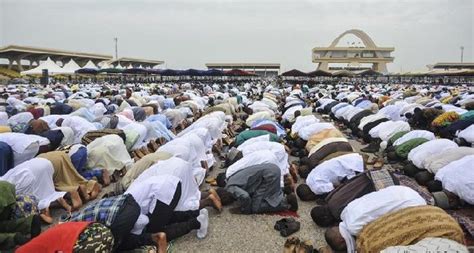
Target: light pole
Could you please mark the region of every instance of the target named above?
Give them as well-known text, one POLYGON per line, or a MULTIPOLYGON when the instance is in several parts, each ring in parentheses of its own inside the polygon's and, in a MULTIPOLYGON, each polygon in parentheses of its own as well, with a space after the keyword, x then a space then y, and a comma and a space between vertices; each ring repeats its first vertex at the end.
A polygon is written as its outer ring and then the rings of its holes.
POLYGON ((460 47, 461 51, 461 63, 463 63, 463 56, 464 46, 462 46, 460 47))

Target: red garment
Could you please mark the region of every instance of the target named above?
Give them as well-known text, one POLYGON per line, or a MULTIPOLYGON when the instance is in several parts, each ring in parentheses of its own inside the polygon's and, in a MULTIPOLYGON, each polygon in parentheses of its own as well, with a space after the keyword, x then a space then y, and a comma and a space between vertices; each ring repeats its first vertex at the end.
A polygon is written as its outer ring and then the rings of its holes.
POLYGON ((30 108, 25 111, 32 113, 31 114, 33 115, 34 119, 37 119, 43 116, 44 112, 45 111, 41 108, 30 108))
POLYGON ((252 130, 262 130, 270 132, 274 134, 278 133, 277 132, 277 131, 276 127, 272 124, 262 124, 262 125, 252 128, 252 130))
POLYGON ((62 252, 66 253, 73 252, 73 248, 79 236, 87 227, 91 222, 67 222, 55 226, 47 230, 27 243, 16 250, 16 253, 30 253, 34 252, 37 253, 62 252))

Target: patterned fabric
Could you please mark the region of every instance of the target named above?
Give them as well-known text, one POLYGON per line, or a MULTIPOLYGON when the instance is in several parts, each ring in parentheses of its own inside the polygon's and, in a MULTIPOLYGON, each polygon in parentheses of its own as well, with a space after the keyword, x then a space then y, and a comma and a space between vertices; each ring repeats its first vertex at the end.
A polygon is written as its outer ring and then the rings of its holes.
POLYGON ((434 206, 417 206, 415 207, 410 207, 386 214, 365 226, 358 235, 356 243, 358 252, 378 252, 391 246, 404 246, 413 244, 427 237, 436 237, 449 239, 457 242, 463 244, 465 239, 462 229, 456 221, 442 209, 434 206))
POLYGON ((467 208, 469 209, 453 210, 447 210, 447 211, 453 218, 457 220, 459 224, 463 227, 465 231, 471 235, 471 237, 474 237, 474 208, 467 208))
POLYGON ((468 253, 466 246, 454 241, 448 239, 442 238, 426 238, 413 245, 405 246, 396 246, 390 247, 382 251, 381 253, 407 253, 414 252, 412 253, 421 252, 431 252, 436 253, 434 252, 453 253, 468 253))
POLYGON ((14 212, 14 216, 16 219, 25 218, 31 215, 34 215, 39 214, 38 203, 39 203, 38 199, 34 196, 24 195, 17 195, 16 198, 16 203, 14 212))
POLYGON ((369 171, 369 175, 372 180, 374 186, 377 191, 387 187, 395 185, 395 184, 391 175, 386 169, 383 169, 379 170, 375 170, 369 171))
POLYGON ((87 206, 81 211, 74 213, 71 217, 71 221, 89 221, 98 222, 103 224, 109 227, 114 222, 116 216, 122 207, 125 200, 129 195, 120 195, 116 196, 102 199, 96 203, 92 203, 87 206))
POLYGON ((125 133, 120 129, 101 129, 103 130, 90 131, 86 133, 83 137, 81 141, 83 145, 87 145, 96 139, 102 137, 106 135, 115 134, 119 136, 125 141, 125 133))
POLYGON ((442 126, 446 126, 450 124, 450 123, 459 119, 459 115, 455 112, 446 112, 436 117, 432 122, 432 126, 438 127, 442 126))
POLYGON ((111 252, 114 244, 114 240, 113 236, 111 232, 107 227, 102 224, 98 223, 92 223, 80 234, 74 246, 73 251, 75 253, 84 252, 111 252))
POLYGON ((434 205, 435 201, 433 195, 425 188, 419 185, 414 179, 404 175, 398 174, 393 174, 399 181, 400 185, 406 186, 409 187, 418 193, 426 201, 428 205, 434 205))
POLYGON ((25 133, 28 128, 29 127, 27 123, 17 123, 19 124, 10 125, 10 127, 12 131, 12 132, 25 133))

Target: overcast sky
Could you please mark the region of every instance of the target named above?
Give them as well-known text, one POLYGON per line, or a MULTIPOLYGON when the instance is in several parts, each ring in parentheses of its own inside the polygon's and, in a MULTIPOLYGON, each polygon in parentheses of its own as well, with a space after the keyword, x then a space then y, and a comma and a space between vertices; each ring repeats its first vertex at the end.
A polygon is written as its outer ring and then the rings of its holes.
MULTIPOLYGON (((167 68, 205 68, 204 64, 210 62, 257 62, 282 63, 282 71, 295 68, 307 71, 314 70, 317 66, 311 62, 311 48, 318 46, 326 46, 343 31, 355 28, 363 30, 369 34, 378 46, 395 46, 395 62, 389 65, 389 71, 395 72, 424 69, 427 64, 444 61, 460 61, 460 46, 464 45, 464 61, 474 62, 474 0, 264 0, 260 1, 254 0, 105 0, 0 0, 0 45, 16 44, 113 55, 114 51, 113 37, 119 37, 119 56, 128 57, 164 60, 167 68)), ((349 36, 343 43, 357 39, 349 36)))

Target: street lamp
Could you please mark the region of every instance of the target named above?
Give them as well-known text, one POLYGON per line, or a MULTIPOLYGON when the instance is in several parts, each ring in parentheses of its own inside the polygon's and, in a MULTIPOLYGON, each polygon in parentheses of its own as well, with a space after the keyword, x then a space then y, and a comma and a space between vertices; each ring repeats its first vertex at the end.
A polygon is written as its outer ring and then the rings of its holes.
POLYGON ((463 63, 463 56, 464 46, 462 46, 460 47, 461 51, 461 63, 463 63))

